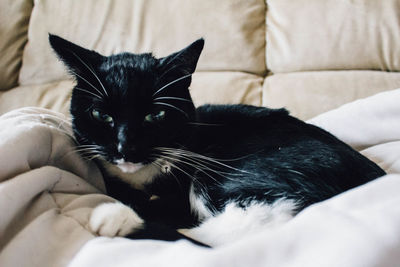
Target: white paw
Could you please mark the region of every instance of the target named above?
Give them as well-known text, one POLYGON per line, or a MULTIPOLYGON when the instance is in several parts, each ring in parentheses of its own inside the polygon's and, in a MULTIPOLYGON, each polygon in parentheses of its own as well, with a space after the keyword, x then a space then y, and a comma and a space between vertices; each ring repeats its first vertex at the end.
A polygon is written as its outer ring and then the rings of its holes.
POLYGON ((90 230, 94 233, 101 236, 106 236, 110 237, 119 236, 124 236, 142 228, 144 222, 136 213, 136 212, 129 207, 119 202, 114 203, 107 203, 101 204, 95 208, 92 212, 90 216, 89 225, 90 230))

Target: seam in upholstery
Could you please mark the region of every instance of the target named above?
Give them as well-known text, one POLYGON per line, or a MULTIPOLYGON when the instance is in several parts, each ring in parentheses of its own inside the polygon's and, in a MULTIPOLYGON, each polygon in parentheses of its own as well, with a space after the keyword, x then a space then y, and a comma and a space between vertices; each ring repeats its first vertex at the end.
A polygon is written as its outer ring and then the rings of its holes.
MULTIPOLYGON (((50 149, 47 160, 46 161, 46 162, 48 165, 51 158, 53 151, 53 140, 54 140, 52 131, 50 131, 50 149)), ((60 180, 61 178, 61 174, 59 178, 60 180)), ((54 189, 55 184, 53 187, 54 189)))
POLYGON ((75 218, 72 216, 68 215, 63 212, 63 208, 61 208, 59 204, 58 204, 51 191, 48 191, 49 196, 51 197, 55 205, 56 205, 60 215, 61 215, 72 220, 82 227, 83 229, 94 237, 97 237, 87 229, 87 227, 80 222, 75 218))
POLYGON ((60 183, 61 179, 62 181, 62 171, 60 170, 58 170, 58 178, 56 182, 54 182, 54 183, 50 189, 48 191, 52 193, 57 184, 60 183))

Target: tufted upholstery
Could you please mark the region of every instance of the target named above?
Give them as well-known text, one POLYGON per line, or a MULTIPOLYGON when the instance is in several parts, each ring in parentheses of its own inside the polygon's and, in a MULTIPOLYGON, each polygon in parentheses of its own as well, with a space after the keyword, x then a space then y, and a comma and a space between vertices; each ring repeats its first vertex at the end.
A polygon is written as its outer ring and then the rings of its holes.
POLYGON ((211 103, 241 103, 288 108, 294 115, 307 119, 348 102, 383 91, 400 87, 400 0, 266 0, 171 0, 167 1, 161 0, 65 0, 61 1, 35 0, 33 4, 28 0, 5 0, 0 3, 0 106, 0 113, 22 106, 40 106, 68 113, 68 101, 73 84, 62 65, 53 54, 47 42, 47 32, 54 33, 88 48, 96 50, 106 55, 123 51, 139 53, 152 51, 155 55, 164 56, 185 46, 197 38, 205 37, 206 44, 191 86, 192 95, 196 104, 211 103))

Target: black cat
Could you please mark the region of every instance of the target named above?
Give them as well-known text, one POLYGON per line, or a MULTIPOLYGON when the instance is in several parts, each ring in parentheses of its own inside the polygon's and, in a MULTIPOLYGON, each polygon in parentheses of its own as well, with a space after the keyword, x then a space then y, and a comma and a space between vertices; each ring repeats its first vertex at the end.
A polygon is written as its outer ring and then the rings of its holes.
POLYGON ((180 51, 163 58, 155 58, 151 53, 143 54, 121 53, 107 57, 83 48, 54 35, 49 35, 50 44, 75 78, 77 82, 72 94, 71 111, 74 132, 82 155, 97 160, 104 171, 107 190, 110 195, 133 209, 119 203, 102 204, 94 210, 91 217, 90 226, 93 231, 109 236, 130 234, 137 238, 160 238, 172 240, 180 237, 150 230, 159 229, 195 228, 188 234, 211 245, 222 243, 222 235, 227 240, 234 239, 240 231, 244 233, 253 226, 243 222, 248 215, 253 223, 263 228, 285 222, 305 207, 382 176, 386 173, 372 162, 324 130, 289 116, 285 109, 273 109, 244 105, 206 105, 195 108, 188 88, 205 40, 200 39, 180 51))

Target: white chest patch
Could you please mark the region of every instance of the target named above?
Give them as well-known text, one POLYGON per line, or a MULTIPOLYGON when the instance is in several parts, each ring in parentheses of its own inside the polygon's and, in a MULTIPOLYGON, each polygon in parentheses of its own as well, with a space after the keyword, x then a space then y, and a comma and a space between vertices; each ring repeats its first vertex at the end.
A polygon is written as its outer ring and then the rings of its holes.
POLYGON ((123 159, 117 161, 117 165, 116 166, 124 173, 130 173, 132 174, 138 171, 145 166, 144 164, 140 163, 125 162, 123 159))
POLYGON ((134 188, 140 190, 144 190, 144 186, 152 182, 156 176, 166 171, 164 166, 169 166, 169 164, 162 160, 158 160, 153 164, 148 164, 146 165, 139 163, 134 164, 134 163, 120 161, 115 165, 101 159, 101 164, 109 175, 117 177, 123 181, 129 184, 134 188))

